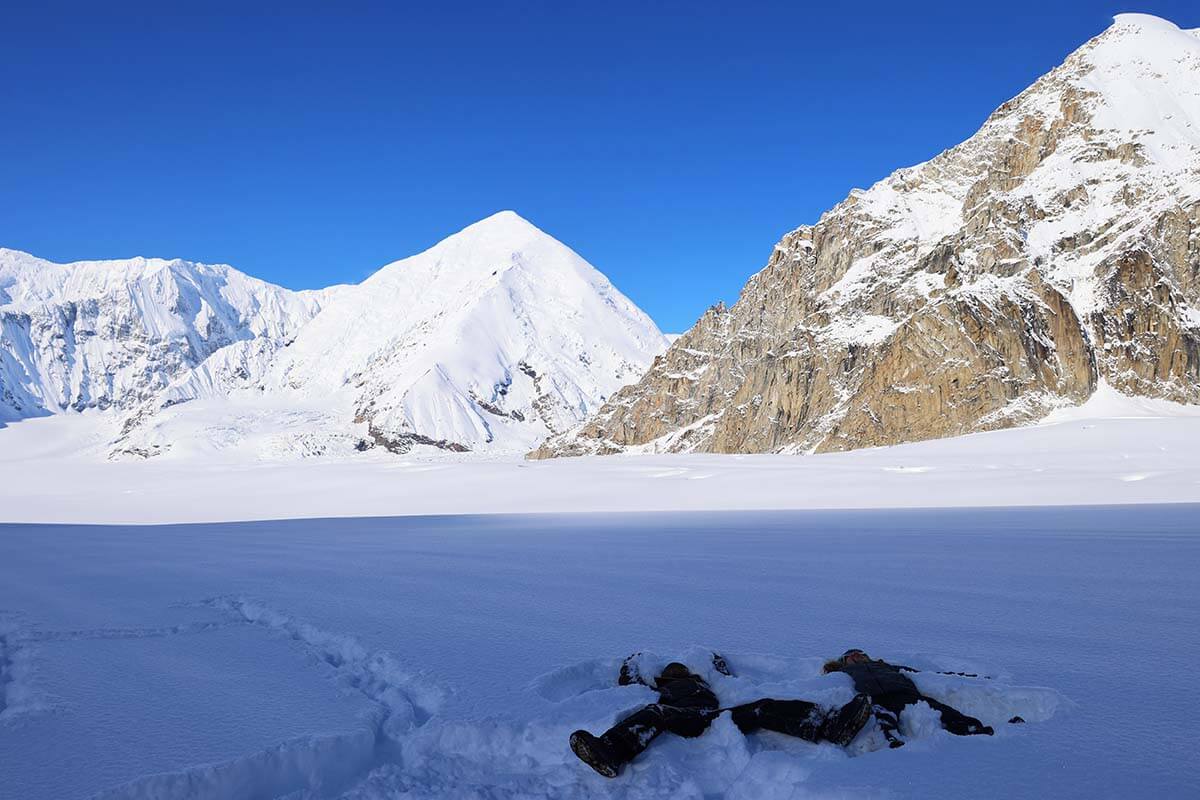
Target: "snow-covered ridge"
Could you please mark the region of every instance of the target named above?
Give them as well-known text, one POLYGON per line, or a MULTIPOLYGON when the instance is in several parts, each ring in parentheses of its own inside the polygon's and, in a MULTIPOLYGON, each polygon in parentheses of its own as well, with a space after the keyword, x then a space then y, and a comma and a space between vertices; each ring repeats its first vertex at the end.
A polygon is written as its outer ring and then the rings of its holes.
POLYGON ((89 409, 129 411, 159 397, 180 381, 185 381, 213 355, 232 347, 251 348, 266 358, 317 312, 330 292, 293 292, 251 277, 225 265, 207 265, 181 260, 135 259, 55 264, 18 251, 0 249, 0 420, 89 409))
POLYGON ((389 265, 338 298, 305 328, 276 364, 267 382, 270 389, 344 393, 357 419, 369 422, 373 440, 395 450, 431 439, 444 448, 471 450, 489 447, 517 450, 581 422, 613 391, 638 378, 667 342, 652 321, 585 260, 511 211, 501 212, 469 227, 420 254, 389 265))
POLYGON ((402 451, 419 444, 457 450, 528 449, 546 435, 577 424, 613 391, 638 376, 667 343, 652 321, 583 259, 512 212, 502 212, 477 223, 416 256, 386 266, 360 284, 298 293, 249 277, 228 266, 152 259, 54 264, 17 251, 0 250, 0 420, 90 410, 108 413, 113 454, 146 456, 195 447, 206 449, 251 446, 259 457, 293 452, 308 455, 380 445, 402 451))
MULTIPOLYGON (((822 218, 834 218, 851 208, 880 223, 876 238, 915 243, 918 253, 925 253, 969 223, 968 197, 981 175, 953 163, 980 160, 981 141, 989 137, 1019 139, 1021 123, 1030 117, 1052 120, 1063 115, 1063 90, 1072 88, 1083 94, 1083 112, 1099 135, 1086 142, 1070 142, 1048 156, 1001 198, 1015 204, 1028 200, 1059 212, 1030 220, 1025 234, 1034 257, 1056 256, 1051 278, 1066 291, 1080 316, 1090 313, 1098 302, 1094 272, 1098 258, 1076 259, 1056 253, 1054 247, 1070 237, 1095 228, 1114 227, 1113 217, 1127 210, 1125 181, 1152 189, 1133 213, 1147 221, 1162 210, 1200 200, 1200 29, 1185 30, 1165 19, 1144 13, 1117 14, 1112 25, 1019 95, 1001 106, 970 139, 926 162, 899 170, 865 190, 858 189, 822 218), (1138 157, 1102 158, 1105 146, 1132 142, 1138 157), (1089 186, 1080 196, 1063 198, 1069 188, 1089 186)), ((830 291, 831 295, 886 278, 891 265, 861 258, 830 291)), ((1128 225, 1128 240, 1140 232, 1128 225)))
POLYGON ((1123 393, 1200 404, 1200 182, 1200 34, 1147 15, 1124 15, 1015 97, 1001 104, 972 137, 921 164, 903 168, 865 190, 856 190, 817 221, 786 234, 731 308, 715 308, 670 348, 638 385, 626 388, 582 428, 544 443, 536 457, 639 451, 798 452, 848 449, 949 436, 1035 422, 1055 409, 1082 403, 1104 381, 1123 393))

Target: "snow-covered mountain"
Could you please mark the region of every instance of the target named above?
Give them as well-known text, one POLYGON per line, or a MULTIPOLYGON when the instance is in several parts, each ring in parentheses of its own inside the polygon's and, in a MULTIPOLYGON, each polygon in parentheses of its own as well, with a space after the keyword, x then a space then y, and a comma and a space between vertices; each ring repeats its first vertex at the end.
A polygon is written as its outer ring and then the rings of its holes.
POLYGON ((359 285, 296 293, 249 277, 229 267, 146 259, 57 265, 12 250, 0 250, 0 420, 95 409, 110 427, 105 444, 114 455, 150 456, 174 451, 252 446, 260 456, 285 452, 311 454, 382 446, 399 453, 420 444, 458 451, 523 450, 586 419, 612 391, 638 378, 667 342, 651 320, 583 259, 512 212, 502 212, 469 227, 419 255, 386 266, 359 285))
POLYGON ((182 260, 136 259, 55 264, 15 250, 0 249, 0 421, 87 409, 130 411, 171 398, 179 400, 218 390, 243 376, 253 363, 261 366, 318 311, 329 292, 295 292, 252 278, 228 266, 199 264, 182 260), (182 390, 183 385, 196 384, 197 370, 206 372, 207 389, 182 390), (218 361, 230 371, 216 369, 218 361))
POLYGON ((733 308, 717 305, 671 347, 639 383, 619 392, 582 429, 546 442, 537 455, 550 456, 634 450, 748 452, 841 450, 948 436, 1021 424, 1085 400, 1104 381, 1124 393, 1200 403, 1200 33, 1145 14, 1126 14, 1020 95, 999 107, 972 138, 923 164, 900 170, 865 191, 857 190, 818 221, 789 233, 777 244, 766 267, 750 279, 733 308))
POLYGON ((415 444, 429 444, 451 450, 518 449, 578 424, 595 411, 610 393, 637 379, 668 343, 653 322, 596 270, 574 252, 512 212, 501 212, 469 227, 420 254, 386 266, 359 285, 345 291, 306 326, 275 363, 265 384, 266 390, 341 395, 358 421, 368 423, 371 442, 403 452, 415 444))

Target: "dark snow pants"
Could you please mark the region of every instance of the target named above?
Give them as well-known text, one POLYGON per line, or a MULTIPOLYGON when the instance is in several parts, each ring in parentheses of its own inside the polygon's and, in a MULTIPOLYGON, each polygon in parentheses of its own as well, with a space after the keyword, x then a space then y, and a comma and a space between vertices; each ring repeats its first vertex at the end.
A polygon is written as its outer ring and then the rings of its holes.
POLYGON ((897 741, 895 735, 899 727, 899 715, 906 706, 921 701, 926 702, 930 707, 939 712, 942 725, 950 733, 962 736, 979 734, 992 735, 994 730, 979 720, 964 714, 956 709, 924 695, 917 695, 916 698, 903 703, 889 702, 886 697, 883 703, 875 700, 874 709, 875 715, 886 738, 891 742, 897 741))
MULTIPOLYGON (((660 733, 667 732, 686 738, 700 737, 721 711, 715 696, 706 688, 698 684, 695 691, 675 700, 675 704, 659 703, 647 705, 612 727, 602 736, 623 763, 631 760, 644 750, 660 733)), ((733 720, 742 732, 747 734, 763 729, 775 731, 815 742, 820 740, 819 733, 825 714, 817 705, 805 701, 764 699, 730 709, 733 720)), ((672 695, 679 695, 678 686, 672 685, 672 695)))

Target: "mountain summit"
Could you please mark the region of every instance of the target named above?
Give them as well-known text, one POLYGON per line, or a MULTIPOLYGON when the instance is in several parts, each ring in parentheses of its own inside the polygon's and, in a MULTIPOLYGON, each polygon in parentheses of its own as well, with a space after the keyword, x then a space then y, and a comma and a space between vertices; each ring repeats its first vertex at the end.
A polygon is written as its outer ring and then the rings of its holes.
POLYGON ((733 308, 715 307, 673 345, 640 382, 618 393, 582 428, 544 443, 537 457, 624 451, 808 452, 851 449, 1003 428, 1039 419, 1056 407, 1081 403, 1104 381, 1123 392, 1194 403, 1200 401, 1200 33, 1151 16, 1127 14, 993 114, 973 137, 923 164, 900 170, 865 191, 857 190, 818 221, 789 233, 777 244, 765 269, 750 279, 733 308))
POLYGON ((0 421, 57 413, 100 411, 113 430, 107 437, 113 456, 150 456, 175 451, 253 447, 260 456, 284 453, 314 455, 380 446, 399 453, 421 444, 454 451, 523 450, 586 419, 614 391, 637 378, 668 343, 651 320, 578 255, 513 212, 504 211, 477 222, 418 255, 385 266, 361 284, 296 293, 249 277, 229 267, 150 259, 53 264, 16 251, 0 250, 0 421))
POLYGON ((385 266, 358 286, 349 288, 310 322, 277 361, 266 382, 266 389, 338 394, 352 407, 354 419, 367 424, 372 442, 402 452, 419 443, 455 450, 520 449, 576 425, 594 412, 608 395, 639 377, 667 342, 651 320, 581 257, 513 212, 504 211, 476 223, 417 255, 385 266))

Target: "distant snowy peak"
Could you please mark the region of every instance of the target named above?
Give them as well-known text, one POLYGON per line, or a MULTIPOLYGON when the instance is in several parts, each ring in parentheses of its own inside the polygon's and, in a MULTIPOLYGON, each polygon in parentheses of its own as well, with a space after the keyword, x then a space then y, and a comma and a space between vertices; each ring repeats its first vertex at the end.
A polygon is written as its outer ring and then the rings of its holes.
POLYGON ((527 450, 546 436, 577 425, 619 387, 638 378, 668 343, 651 320, 582 257, 508 210, 479 221, 420 254, 387 265, 359 285, 298 293, 251 278, 228 266, 152 259, 54 264, 17 251, 0 250, 0 421, 90 409, 112 412, 115 456, 204 451, 261 442, 259 457, 282 453, 321 454, 358 445, 402 452, 419 445, 458 451, 527 450))
POLYGON ((866 190, 856 190, 816 222, 791 231, 776 246, 766 267, 750 279, 733 308, 715 307, 678 340, 638 385, 622 391, 581 430, 546 443, 538 456, 642 450, 738 452, 840 450, 961 434, 1025 423, 1086 399, 1102 379, 1124 393, 1200 403, 1200 35, 1151 16, 1126 14, 1022 93, 1000 106, 971 138, 924 163, 901 169, 866 190))
POLYGON ((250 277, 227 266, 148 258, 55 264, 15 250, 0 250, 0 420, 91 408, 128 410, 163 396, 177 382, 185 380, 212 355, 230 346, 254 347, 263 361, 317 312, 325 295, 318 292, 293 292, 250 277))
POLYGON ((580 422, 612 392, 639 377, 667 343, 652 321, 581 257, 516 214, 507 210, 477 222, 420 254, 385 266, 358 286, 348 290, 313 319, 279 359, 266 389, 337 392, 352 406, 354 419, 367 423, 372 442, 401 452, 418 443, 459 451, 522 449, 580 422))

